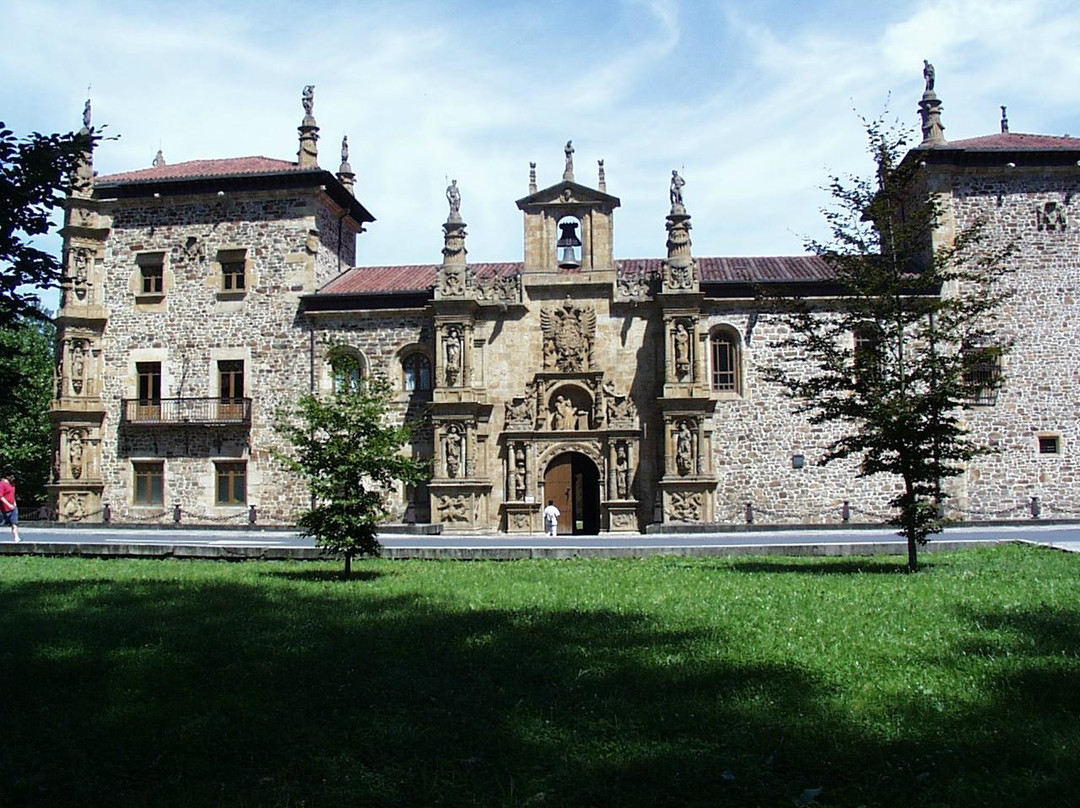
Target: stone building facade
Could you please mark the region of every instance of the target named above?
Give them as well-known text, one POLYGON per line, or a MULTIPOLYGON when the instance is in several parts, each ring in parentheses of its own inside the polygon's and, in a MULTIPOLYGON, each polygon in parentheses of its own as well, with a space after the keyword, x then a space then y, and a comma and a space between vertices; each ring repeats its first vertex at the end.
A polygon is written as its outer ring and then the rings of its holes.
MULTIPOLYGON (((428 485, 391 494, 395 519, 440 524, 444 532, 538 532, 543 504, 553 499, 563 512, 559 532, 629 532, 654 524, 880 522, 896 489, 890 479, 858 479, 850 462, 818 466, 814 461, 835 434, 791 414, 791 404, 763 373, 777 362, 782 323, 759 306, 757 288, 774 284, 828 300, 830 269, 814 256, 742 258, 695 257, 682 178, 672 172, 666 244, 655 258, 616 260, 614 251, 618 197, 609 194, 602 160, 590 181, 579 181, 571 142, 566 144, 560 181, 541 188, 532 164, 526 195, 516 201, 526 224, 522 261, 480 264, 468 260, 460 191, 451 184, 441 261, 425 266, 356 267, 355 238, 373 218, 354 196, 346 144, 336 174, 319 168, 313 96, 306 92, 297 162, 259 158, 201 161, 94 178, 89 162, 69 202, 64 232, 68 280, 59 316, 60 346, 54 407, 56 454, 53 483, 61 519, 135 521, 246 522, 289 523, 308 501, 305 489, 275 461, 274 413, 306 392, 327 392, 369 373, 391 378, 402 415, 426 414, 429 424, 406 450, 433 461, 428 485)), ((906 158, 924 161, 929 186, 946 211, 935 236, 939 247, 975 220, 985 218, 994 246, 1014 242, 1015 295, 1002 313, 1002 333, 1014 342, 1002 391, 967 414, 973 432, 1002 451, 975 461, 951 487, 953 516, 970 520, 1080 514, 1077 418, 1080 394, 1071 348, 1080 323, 1080 241, 1070 215, 1080 176, 1080 139, 1008 133, 948 143, 944 138, 940 103, 930 84, 921 102, 925 141, 906 158)))

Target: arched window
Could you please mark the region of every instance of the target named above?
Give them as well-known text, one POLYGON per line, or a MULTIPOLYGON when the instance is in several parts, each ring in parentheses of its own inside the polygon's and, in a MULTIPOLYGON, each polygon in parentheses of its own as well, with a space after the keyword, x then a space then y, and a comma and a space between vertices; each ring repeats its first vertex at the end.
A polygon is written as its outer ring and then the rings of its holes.
POLYGON ((330 351, 327 358, 330 365, 333 390, 337 394, 357 392, 366 373, 365 363, 362 356, 354 350, 342 347, 338 347, 330 351))
POLYGON ((430 359, 424 354, 417 350, 408 354, 402 359, 403 379, 404 389, 408 392, 423 392, 432 390, 432 372, 430 359))
POLYGON ((740 375, 740 363, 739 336, 731 330, 726 328, 714 330, 710 337, 711 371, 711 389, 715 391, 737 393, 741 392, 740 375))

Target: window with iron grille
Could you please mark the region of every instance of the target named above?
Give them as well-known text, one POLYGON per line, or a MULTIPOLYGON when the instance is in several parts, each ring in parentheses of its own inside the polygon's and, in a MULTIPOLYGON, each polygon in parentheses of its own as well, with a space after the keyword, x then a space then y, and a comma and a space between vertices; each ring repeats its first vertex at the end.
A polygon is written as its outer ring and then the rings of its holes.
POLYGON ((215 463, 216 471, 216 504, 221 506, 246 505, 246 461, 220 461, 215 463))
POLYGON ((739 353, 737 336, 726 331, 717 331, 710 338, 712 363, 711 386, 714 391, 739 392, 739 353))
POLYGON ((1038 446, 1040 454, 1060 454, 1060 437, 1056 435, 1043 435, 1038 437, 1038 446))
POLYGON ((163 491, 164 473, 164 463, 160 461, 134 461, 132 465, 133 473, 133 505, 162 505, 164 501, 163 491))
POLYGON ((1001 376, 1001 355, 997 348, 990 346, 964 347, 963 356, 964 363, 963 380, 965 387, 969 390, 971 403, 982 406, 996 405, 1001 376))

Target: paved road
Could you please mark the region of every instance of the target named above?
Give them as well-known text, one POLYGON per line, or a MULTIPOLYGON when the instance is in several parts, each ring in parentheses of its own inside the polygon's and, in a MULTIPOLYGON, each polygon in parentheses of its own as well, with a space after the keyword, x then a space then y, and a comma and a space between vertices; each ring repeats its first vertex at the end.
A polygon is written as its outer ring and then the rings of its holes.
MULTIPOLYGON (((665 553, 692 555, 743 554, 749 552, 801 555, 849 555, 871 553, 904 553, 904 540, 888 528, 841 528, 833 529, 757 529, 726 532, 547 537, 541 534, 526 536, 489 535, 457 536, 390 534, 379 537, 387 557, 519 558, 523 557, 589 555, 646 555, 665 553)), ((31 552, 118 555, 166 555, 230 557, 316 557, 313 540, 300 537, 295 531, 175 528, 127 528, 121 527, 69 528, 26 526, 22 527, 23 547, 4 542, 0 552, 31 552)), ((950 528, 932 540, 929 550, 1003 541, 1028 541, 1080 553, 1080 524, 1053 524, 1025 522, 1006 525, 950 528)))

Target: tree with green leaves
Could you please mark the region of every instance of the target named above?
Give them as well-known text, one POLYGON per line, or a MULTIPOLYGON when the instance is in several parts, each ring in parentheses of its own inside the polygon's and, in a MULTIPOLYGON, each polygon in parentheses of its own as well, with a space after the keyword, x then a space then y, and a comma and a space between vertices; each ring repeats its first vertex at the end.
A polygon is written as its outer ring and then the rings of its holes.
POLYGON ((33 239, 51 231, 53 212, 60 206, 76 180, 77 172, 100 137, 88 126, 76 133, 46 135, 35 133, 20 139, 0 121, 0 326, 10 325, 20 316, 42 319, 46 316, 37 305, 37 291, 59 286, 62 269, 57 257, 32 245, 33 239))
POLYGON ((294 408, 279 414, 276 430, 292 444, 292 452, 275 454, 289 469, 305 478, 313 497, 313 507, 301 513, 297 522, 305 535, 314 537, 316 545, 345 555, 344 577, 350 577, 354 555, 378 555, 380 548, 377 538, 378 524, 387 517, 385 506, 388 491, 397 481, 411 486, 425 481, 430 475, 428 462, 404 456, 401 451, 413 434, 414 424, 394 422, 390 404, 391 387, 384 378, 367 378, 324 399, 314 395, 303 396, 294 408))
POLYGON ((1010 347, 996 332, 996 313, 1009 294, 1001 283, 1011 249, 991 249, 979 223, 957 234, 952 242, 934 247, 932 239, 942 210, 927 185, 918 149, 903 158, 908 136, 880 121, 864 122, 876 171, 872 178, 831 178, 829 188, 834 204, 824 212, 832 235, 827 243, 811 241, 807 246, 830 266, 838 294, 825 305, 791 297, 772 300, 789 330, 778 343, 787 358, 767 371, 812 424, 839 426, 839 436, 825 448, 820 465, 844 458, 858 459, 860 476, 891 475, 902 483, 902 490, 889 503, 896 513, 890 521, 907 540, 909 570, 918 569, 917 548, 944 525, 945 480, 962 473, 969 460, 993 450, 977 442, 967 429, 964 411, 1003 385, 999 359, 1010 347))
POLYGON ((49 412, 55 363, 54 351, 55 327, 42 312, 35 318, 23 317, 0 327, 0 408, 0 422, 3 426, 3 438, 0 442, 0 472, 13 471, 17 481, 20 503, 25 507, 44 502, 46 497, 45 487, 49 480, 50 461, 52 457, 49 412))

